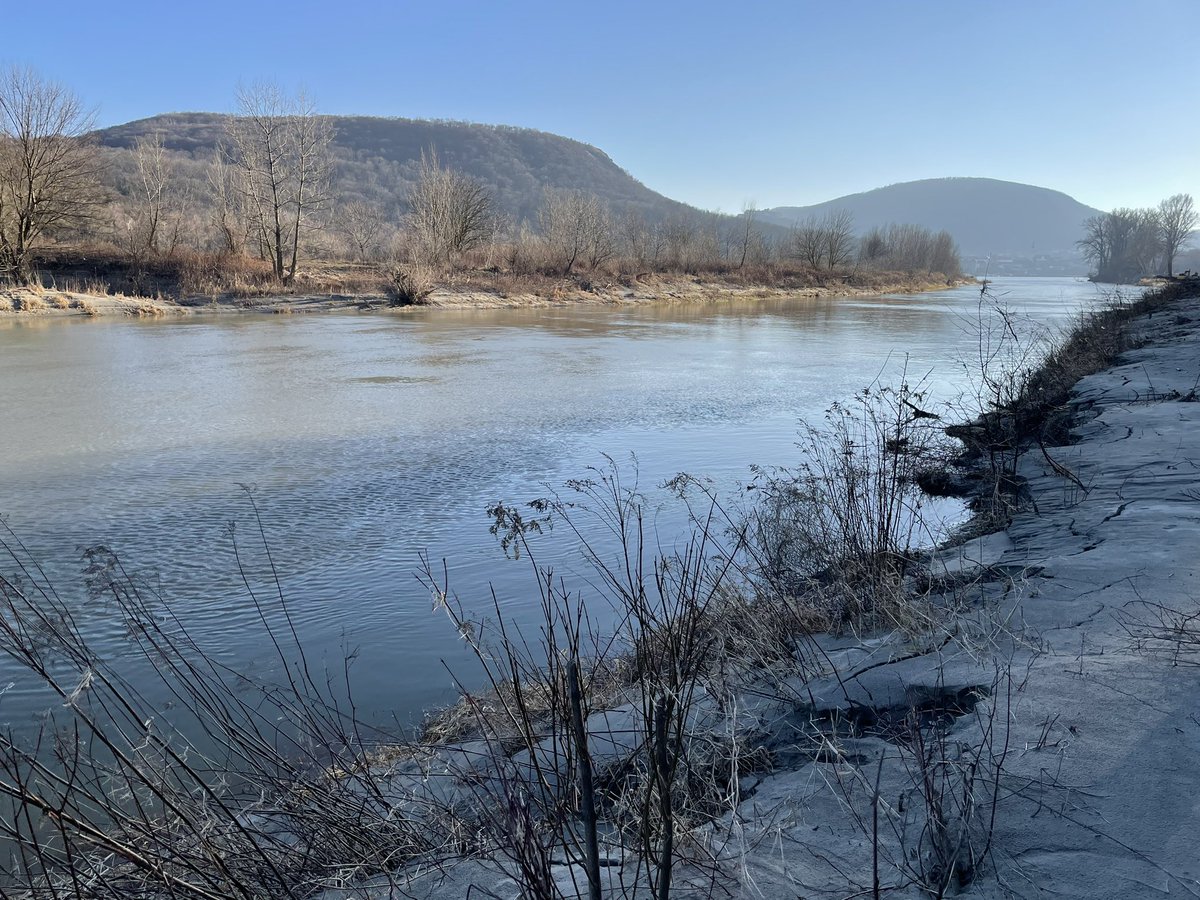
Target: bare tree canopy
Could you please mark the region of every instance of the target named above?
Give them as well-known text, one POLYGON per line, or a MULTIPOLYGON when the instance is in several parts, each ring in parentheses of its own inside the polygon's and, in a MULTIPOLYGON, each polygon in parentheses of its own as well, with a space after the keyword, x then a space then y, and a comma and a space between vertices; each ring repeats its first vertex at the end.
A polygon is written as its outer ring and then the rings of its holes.
POLYGON ((212 201, 212 207, 210 215, 211 225, 217 236, 217 246, 222 254, 233 256, 243 252, 249 229, 244 206, 245 196, 242 190, 242 171, 231 164, 221 155, 217 155, 207 170, 207 189, 212 201))
POLYGON ((1084 222, 1084 237, 1077 242, 1083 255, 1096 265, 1096 278, 1101 282, 1132 283, 1152 272, 1163 251, 1162 229, 1157 209, 1118 208, 1104 215, 1091 217, 1084 222))
POLYGON ((744 205, 740 221, 740 227, 736 236, 736 251, 738 255, 737 269, 743 269, 752 249, 761 244, 763 239, 756 225, 758 211, 756 205, 748 202, 744 205))
POLYGON ((613 223, 607 207, 597 196, 578 191, 547 191, 539 216, 539 222, 544 240, 556 265, 564 275, 569 275, 576 264, 581 263, 593 269, 612 258, 616 251, 613 223))
POLYGON ((13 67, 0 74, 0 280, 28 281, 30 277, 30 255, 40 239, 56 229, 75 226, 90 215, 99 198, 99 158, 84 136, 92 129, 93 117, 73 92, 55 82, 44 80, 30 68, 13 67))
POLYGON ((162 135, 160 131, 151 138, 140 138, 133 149, 137 168, 140 206, 138 240, 149 251, 157 251, 160 226, 162 222, 169 175, 169 165, 166 158, 162 135))
POLYGON ((135 176, 133 187, 133 209, 125 221, 124 236, 131 258, 139 260, 146 255, 173 254, 178 248, 183 238, 184 220, 191 198, 188 188, 179 183, 176 161, 167 152, 161 131, 149 136, 139 137, 133 149, 135 176))
POLYGON ((418 250, 427 261, 437 264, 446 264, 456 255, 485 243, 492 235, 496 218, 492 196, 482 183, 475 179, 441 165, 435 152, 422 153, 418 182, 409 193, 410 219, 418 244, 418 250))
POLYGON ((663 227, 658 223, 648 221, 643 214, 635 210, 629 209, 622 218, 619 227, 623 254, 639 269, 653 269, 658 268, 666 250, 666 239, 663 227))
POLYGON ((812 269, 820 269, 824 258, 824 251, 825 245, 823 232, 815 217, 810 217, 806 223, 794 225, 790 237, 790 250, 791 254, 812 269))
POLYGON ((885 227, 874 227, 859 240, 858 257, 860 262, 877 269, 890 269, 898 271, 924 271, 954 277, 961 273, 961 263, 957 246, 951 234, 945 230, 934 232, 922 226, 911 224, 891 224, 885 227))
POLYGON ((824 256, 826 267, 831 270, 848 264, 853 258, 856 244, 853 225, 853 216, 847 209, 830 210, 824 218, 822 225, 824 240, 824 256))
POLYGON ((264 259, 270 260, 276 279, 289 285, 295 276, 302 240, 318 215, 327 208, 332 165, 330 147, 333 135, 328 120, 317 114, 313 102, 302 92, 290 98, 277 85, 265 83, 238 91, 238 113, 229 126, 231 158, 240 171, 244 209, 250 221, 251 238, 264 259))
POLYGON ((1181 193, 1172 196, 1159 203, 1158 215, 1167 275, 1172 277, 1174 260, 1200 221, 1190 194, 1181 193))
POLYGON ((812 216, 803 224, 798 223, 793 226, 789 243, 789 252, 812 269, 834 269, 846 266, 854 260, 858 242, 855 236, 852 214, 846 209, 832 210, 819 220, 812 216))
POLYGON ((334 216, 336 227, 346 239, 351 249, 361 263, 365 263, 376 253, 383 243, 385 227, 385 218, 381 209, 375 204, 365 201, 355 200, 337 206, 334 216))

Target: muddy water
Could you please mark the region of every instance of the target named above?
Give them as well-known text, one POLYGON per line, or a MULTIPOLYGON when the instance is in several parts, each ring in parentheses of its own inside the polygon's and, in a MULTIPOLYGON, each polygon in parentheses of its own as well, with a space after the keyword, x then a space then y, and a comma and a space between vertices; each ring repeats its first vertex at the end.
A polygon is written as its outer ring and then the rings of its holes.
MULTIPOLYGON (((252 585, 270 587, 250 497, 257 506, 297 629, 315 659, 338 669, 344 647, 356 651, 355 678, 359 710, 370 719, 400 718, 452 696, 452 685, 440 661, 463 665, 462 647, 414 575, 420 551, 448 563, 452 586, 469 605, 483 604, 492 583, 505 615, 521 622, 532 615, 533 588, 527 563, 505 560, 483 514, 490 501, 529 499, 611 456, 650 489, 680 471, 711 476, 723 490, 733 490, 752 464, 779 465, 794 461, 797 420, 819 418, 824 408, 877 378, 924 377, 934 396, 945 401, 963 389, 961 360, 974 354, 977 287, 909 297, 635 308, 193 319, 186 321, 0 321, 0 514, 37 557, 103 652, 117 658, 127 653, 122 626, 82 588, 80 549, 102 543, 114 549, 224 661, 248 673, 271 670, 232 552, 231 522, 252 585)), ((1038 321, 1054 323, 1100 297, 1094 285, 1070 279, 1008 279, 994 286, 1010 305, 1038 321)), ((0 659, 0 720, 21 729, 47 701, 9 661, 0 659)), ((655 520, 662 541, 669 543, 681 526, 678 511, 665 508, 655 520)), ((568 576, 576 566, 569 546, 552 547, 568 576)))

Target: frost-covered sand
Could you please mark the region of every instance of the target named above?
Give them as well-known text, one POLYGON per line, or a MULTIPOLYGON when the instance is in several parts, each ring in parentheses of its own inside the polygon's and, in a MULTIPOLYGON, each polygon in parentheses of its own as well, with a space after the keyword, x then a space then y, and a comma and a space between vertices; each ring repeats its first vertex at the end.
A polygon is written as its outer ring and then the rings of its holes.
MULTIPOLYGON (((988 666, 1011 659, 1012 691, 993 698, 997 747, 965 758, 984 765, 1007 745, 995 810, 991 858, 963 893, 974 896, 1117 898, 1200 896, 1200 581, 1200 401, 1200 302, 1192 300, 1136 325, 1147 346, 1124 355, 1119 366, 1086 378, 1076 386, 1077 444, 1048 450, 1052 458, 1075 473, 1084 489, 1056 472, 1037 449, 1026 454, 1020 471, 1028 480, 1033 503, 1003 534, 968 543, 954 561, 981 561, 999 578, 978 588, 997 602, 993 648, 956 639, 939 653, 938 676, 913 660, 900 675, 908 684, 939 679, 944 687, 984 683, 988 666)), ((767 777, 741 810, 749 837, 765 838, 748 859, 739 889, 744 896, 849 896, 872 887, 869 839, 828 786, 848 777, 816 762, 802 769, 767 777)), ((890 773, 885 761, 880 796, 889 813, 880 830, 906 824, 900 797, 912 807, 911 761, 890 773)), ((881 885, 899 884, 898 855, 925 852, 919 840, 888 835, 881 885)), ((979 746, 988 723, 968 715, 952 735, 967 747, 979 746)), ((867 753, 857 776, 873 782, 878 755, 867 753)), ((874 685, 888 667, 869 672, 874 685)), ((914 886, 902 893, 928 897, 914 886)))
MULTIPOLYGON (((1017 618, 1040 652, 1023 654, 1029 661, 1028 684, 1013 714, 1013 747, 1006 779, 1009 794, 998 815, 995 841, 1001 882, 1019 896, 1114 898, 1200 896, 1200 563, 1200 304, 1192 299, 1139 324, 1148 346, 1125 354, 1119 366, 1083 379, 1076 387, 1079 443, 1050 452, 1077 475, 1087 493, 1055 474, 1038 453, 1027 456, 1024 470, 1038 508, 1019 517, 1007 532, 1014 545, 1001 562, 1032 570, 1017 618), (1040 722, 1053 722, 1042 742, 1040 722)), ((1002 889, 993 885, 979 895, 1000 897, 1002 889)))
MULTIPOLYGON (((1200 302, 1191 299, 1134 326, 1147 345, 1124 355, 1119 366, 1083 379, 1076 387, 1077 443, 1049 450, 1050 457, 1076 474, 1084 489, 1055 471, 1038 449, 1025 454, 1020 473, 1029 481, 1032 504, 1005 533, 968 543, 951 559, 983 562, 993 576, 977 590, 996 605, 993 645, 955 640, 939 653, 938 676, 912 660, 900 675, 908 683, 940 679, 944 687, 983 683, 984 670, 1001 660, 1012 669, 1011 695, 1004 683, 980 717, 966 716, 951 735, 969 749, 982 744, 990 721, 997 740, 983 755, 967 749, 964 760, 985 765, 1006 748, 996 801, 990 859, 962 893, 982 897, 1126 898, 1200 896, 1200 580, 1200 302)), ((829 787, 848 777, 816 762, 797 771, 768 776, 741 810, 751 836, 765 839, 748 858, 738 891, 744 896, 849 896, 872 889, 870 839, 829 787)), ((902 795, 911 811, 913 763, 882 769, 880 800, 888 809, 881 831, 921 824, 915 815, 899 812, 902 795)), ((887 835, 880 876, 883 888, 906 880, 896 865, 903 851, 909 869, 926 848, 910 835, 887 835)), ((873 782, 879 756, 867 753, 856 777, 873 782)), ((897 894, 930 895, 913 886, 897 894)), ((868 673, 877 683, 887 666, 868 673)))

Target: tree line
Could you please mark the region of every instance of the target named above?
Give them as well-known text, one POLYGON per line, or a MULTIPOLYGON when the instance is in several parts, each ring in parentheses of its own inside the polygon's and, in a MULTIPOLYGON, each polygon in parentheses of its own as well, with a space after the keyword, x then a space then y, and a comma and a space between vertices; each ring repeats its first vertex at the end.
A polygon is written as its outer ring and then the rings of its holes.
POLYGON ((825 272, 861 267, 959 275, 959 259, 951 236, 907 224, 874 229, 860 240, 849 212, 839 211, 783 229, 761 225, 753 205, 734 216, 692 210, 658 218, 635 209, 618 210, 590 192, 546 189, 533 220, 514 221, 499 210, 489 186, 442 163, 433 147, 421 156, 416 182, 407 193, 402 218, 367 200, 338 200, 332 126, 304 93, 290 94, 269 83, 241 89, 220 148, 205 165, 202 181, 180 177, 183 163, 166 148, 161 134, 140 138, 122 163, 122 197, 102 189, 105 156, 88 138, 94 119, 73 92, 24 68, 11 68, 0 79, 0 280, 27 281, 34 279, 34 250, 52 239, 111 243, 135 267, 197 253, 217 261, 254 260, 282 287, 293 283, 305 259, 339 259, 439 273, 470 266, 528 274, 570 276, 585 272, 752 272, 770 266, 825 272))
POLYGON ((1085 257, 1096 266, 1096 281, 1116 283, 1130 283, 1158 272, 1164 272, 1169 277, 1173 275, 1175 260, 1200 221, 1191 194, 1176 194, 1160 202, 1156 208, 1119 208, 1105 214, 1087 219, 1084 224, 1084 237, 1077 243, 1085 257))

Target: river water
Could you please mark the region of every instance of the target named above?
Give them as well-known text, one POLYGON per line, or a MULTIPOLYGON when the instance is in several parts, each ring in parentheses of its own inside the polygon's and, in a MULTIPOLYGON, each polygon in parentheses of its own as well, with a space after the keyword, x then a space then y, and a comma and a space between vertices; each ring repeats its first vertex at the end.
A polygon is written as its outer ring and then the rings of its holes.
MULTIPOLYGON (((409 720, 415 712, 453 697, 450 668, 466 665, 458 637, 415 576, 420 551, 448 564, 452 586, 470 607, 487 605, 491 583, 507 618, 530 621, 536 592, 526 562, 505 560, 483 514, 489 502, 530 500, 612 456, 647 489, 682 471, 708 476, 731 493, 755 465, 794 463, 797 425, 878 378, 924 377, 936 402, 952 400, 964 388, 961 360, 975 354, 978 287, 914 296, 694 306, 347 314, 171 320, 0 320, 0 514, 41 563, 103 652, 121 657, 123 628, 82 591, 80 551, 98 543, 113 548, 223 660, 249 675, 271 667, 232 554, 229 524, 235 522, 252 584, 270 581, 246 488, 251 489, 298 632, 315 660, 340 670, 343 649, 356 651, 356 699, 364 718, 409 720)), ((992 285, 1005 302, 1035 322, 1054 324, 1102 297, 1097 287, 1077 279, 1012 278, 992 285)), ((9 660, 0 660, 0 722, 22 730, 47 700, 9 660)), ((669 545, 681 519, 664 512, 658 538, 669 545)))

